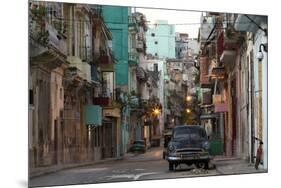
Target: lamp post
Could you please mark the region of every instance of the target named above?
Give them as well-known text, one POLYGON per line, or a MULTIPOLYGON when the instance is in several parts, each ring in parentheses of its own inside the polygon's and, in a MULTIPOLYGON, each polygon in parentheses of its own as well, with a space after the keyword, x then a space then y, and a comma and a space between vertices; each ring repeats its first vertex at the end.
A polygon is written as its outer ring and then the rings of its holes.
POLYGON ((263 57, 263 55, 261 47, 263 47, 264 52, 268 52, 267 45, 268 44, 260 44, 259 48, 259 52, 257 53, 257 57, 259 61, 262 61, 263 57))

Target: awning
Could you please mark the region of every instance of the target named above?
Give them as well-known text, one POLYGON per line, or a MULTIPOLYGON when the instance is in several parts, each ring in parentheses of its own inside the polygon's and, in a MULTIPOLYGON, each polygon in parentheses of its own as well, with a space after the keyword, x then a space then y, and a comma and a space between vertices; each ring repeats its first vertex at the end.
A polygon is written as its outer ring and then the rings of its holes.
POLYGON ((257 25, 261 24, 263 22, 267 22, 267 16, 251 15, 247 15, 239 14, 235 21, 234 26, 235 30, 240 31, 255 32, 260 28, 257 25))
POLYGON ((203 119, 212 119, 219 118, 219 114, 213 113, 211 114, 204 114, 200 116, 201 121, 203 119))
POLYGON ((216 104, 215 105, 215 112, 227 112, 228 111, 227 107, 227 103, 218 103, 216 104))

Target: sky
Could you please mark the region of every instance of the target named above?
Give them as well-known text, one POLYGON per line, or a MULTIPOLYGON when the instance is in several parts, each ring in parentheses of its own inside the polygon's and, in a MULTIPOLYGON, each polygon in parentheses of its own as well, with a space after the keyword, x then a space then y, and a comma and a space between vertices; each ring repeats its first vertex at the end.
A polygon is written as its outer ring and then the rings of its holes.
POLYGON ((200 26, 200 19, 202 12, 192 11, 184 11, 170 10, 156 9, 140 8, 136 8, 136 11, 145 14, 146 17, 148 22, 148 25, 153 24, 155 20, 167 20, 169 24, 175 24, 176 32, 187 33, 189 34, 189 38, 197 38, 198 36, 198 30, 200 26))

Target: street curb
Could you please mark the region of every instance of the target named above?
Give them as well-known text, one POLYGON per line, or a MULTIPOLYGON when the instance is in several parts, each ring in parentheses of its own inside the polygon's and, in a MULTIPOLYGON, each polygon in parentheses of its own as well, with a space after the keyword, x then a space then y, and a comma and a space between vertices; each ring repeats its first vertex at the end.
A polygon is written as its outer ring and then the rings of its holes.
MULTIPOLYGON (((134 156, 135 157, 139 155, 140 154, 135 154, 126 156, 126 153, 125 155, 117 158, 112 158, 96 161, 91 162, 66 165, 51 167, 49 168, 51 169, 43 169, 42 171, 38 170, 37 173, 35 169, 35 172, 30 172, 30 169, 29 172, 29 178, 33 178, 42 176, 44 175, 53 173, 58 172, 64 170, 80 167, 91 165, 100 164, 112 161, 117 161, 126 160, 129 162, 135 162, 134 156)), ((143 162, 144 161, 149 161, 160 160, 158 159, 149 159, 139 160, 138 158, 138 160, 143 162)))
POLYGON ((92 162, 80 164, 67 165, 58 167, 54 167, 54 169, 42 170, 44 171, 33 172, 29 173, 29 178, 33 178, 41 176, 48 174, 54 173, 60 171, 74 168, 86 166, 90 165, 101 164, 107 162, 119 160, 123 160, 123 158, 115 158, 111 159, 108 159, 92 162))

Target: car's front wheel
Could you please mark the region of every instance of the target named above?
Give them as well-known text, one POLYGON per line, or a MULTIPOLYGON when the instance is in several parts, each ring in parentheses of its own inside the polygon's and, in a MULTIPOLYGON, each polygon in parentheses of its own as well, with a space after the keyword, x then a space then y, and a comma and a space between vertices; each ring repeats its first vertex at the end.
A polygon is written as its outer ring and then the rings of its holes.
POLYGON ((205 162, 200 162, 196 163, 196 166, 197 168, 208 169, 209 165, 209 162, 207 161, 205 162))
POLYGON ((172 171, 173 171, 175 166, 174 163, 170 162, 169 163, 169 170, 172 171))

